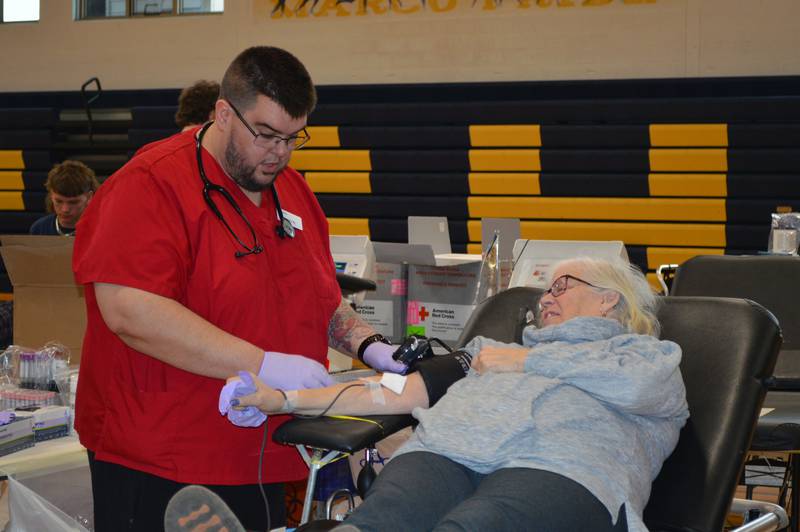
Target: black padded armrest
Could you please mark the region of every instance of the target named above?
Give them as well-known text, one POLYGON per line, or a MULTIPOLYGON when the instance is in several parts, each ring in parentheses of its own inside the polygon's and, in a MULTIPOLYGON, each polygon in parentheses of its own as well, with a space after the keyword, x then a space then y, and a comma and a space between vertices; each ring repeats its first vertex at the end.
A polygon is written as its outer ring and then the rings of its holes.
POLYGON ((363 291, 372 291, 376 290, 377 284, 373 281, 344 273, 338 272, 336 274, 337 281, 344 296, 346 296, 363 291))
POLYGON ((292 445, 300 444, 312 447, 350 453, 363 449, 398 431, 417 422, 411 415, 384 415, 380 416, 360 416, 376 423, 327 417, 311 419, 305 419, 297 418, 287 422, 278 428, 273 435, 273 440, 278 443, 292 445))

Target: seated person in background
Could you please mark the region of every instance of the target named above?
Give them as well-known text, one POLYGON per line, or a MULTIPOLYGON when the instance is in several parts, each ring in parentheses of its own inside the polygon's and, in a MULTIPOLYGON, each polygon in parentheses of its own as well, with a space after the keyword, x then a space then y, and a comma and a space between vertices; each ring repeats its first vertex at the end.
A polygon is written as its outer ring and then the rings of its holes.
POLYGON ((179 97, 178 104, 178 111, 176 112, 175 119, 177 126, 183 131, 199 126, 210 120, 214 120, 214 110, 216 102, 219 96, 220 87, 219 83, 212 81, 200 80, 190 86, 183 89, 179 97))
POLYGON ((88 205, 94 193, 100 185, 93 170, 80 161, 66 160, 50 169, 45 186, 48 192, 46 199, 46 209, 49 214, 35 221, 32 225, 29 232, 33 235, 55 235, 74 236, 76 224, 88 205))
POLYGON ((555 266, 551 285, 539 302, 538 325, 525 328, 522 345, 502 343, 478 336, 457 353, 430 358, 417 364, 419 371, 410 375, 401 396, 384 390, 385 405, 375 404, 366 385, 343 384, 326 388, 284 392, 267 387, 251 374, 242 373, 239 377, 256 387, 256 392, 238 397, 229 393, 244 382, 231 378, 220 396, 220 408, 233 421, 257 407, 262 412, 349 414, 411 413, 420 421, 411 439, 398 450, 376 480, 362 505, 335 530, 456 530, 495 531, 540 530, 643 531, 642 513, 650 494, 651 483, 678 442, 679 432, 689 416, 679 364, 682 350, 674 342, 658 340, 659 326, 654 314, 657 300, 643 275, 629 264, 581 257, 555 266), (335 396, 349 386, 336 401, 335 396))

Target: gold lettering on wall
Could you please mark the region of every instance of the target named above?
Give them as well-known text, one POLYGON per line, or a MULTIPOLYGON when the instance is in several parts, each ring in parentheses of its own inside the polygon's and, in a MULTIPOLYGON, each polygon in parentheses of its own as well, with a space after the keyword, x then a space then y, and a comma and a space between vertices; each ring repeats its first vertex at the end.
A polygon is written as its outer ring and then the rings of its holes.
POLYGON ((421 12, 442 13, 449 12, 459 9, 475 9, 485 12, 493 12, 518 9, 529 9, 533 6, 540 8, 561 8, 606 7, 615 5, 628 6, 638 6, 655 3, 659 0, 269 0, 271 7, 271 19, 313 18, 359 16, 406 16, 421 12))

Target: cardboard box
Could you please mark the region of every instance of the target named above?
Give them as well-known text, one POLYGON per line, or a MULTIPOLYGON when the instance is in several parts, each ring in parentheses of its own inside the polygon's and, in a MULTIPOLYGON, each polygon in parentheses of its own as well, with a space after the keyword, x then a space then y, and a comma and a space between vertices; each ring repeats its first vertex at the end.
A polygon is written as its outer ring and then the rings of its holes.
POLYGON ((440 339, 453 347, 475 307, 481 264, 479 260, 466 259, 460 264, 435 266, 410 264, 408 268, 407 334, 416 334, 440 339))
POLYGON ((406 321, 407 271, 408 265, 379 262, 376 265, 376 290, 365 294, 363 301, 356 306, 356 310, 365 322, 372 326, 375 330, 396 344, 401 344, 405 336, 406 321))
POLYGON ((79 363, 83 338, 87 323, 83 287, 75 284, 72 268, 72 255, 74 239, 61 236, 5 235, 0 237, 0 251, 14 289, 13 335, 15 344, 27 347, 38 348, 51 341, 57 342, 69 348, 71 353, 70 363, 74 365, 79 363))
POLYGON ((575 241, 553 240, 531 240, 521 239, 516 241, 513 250, 515 265, 510 279, 509 287, 525 286, 546 289, 552 268, 557 263, 564 260, 582 256, 601 258, 610 260, 618 258, 628 263, 627 251, 622 241, 575 241))

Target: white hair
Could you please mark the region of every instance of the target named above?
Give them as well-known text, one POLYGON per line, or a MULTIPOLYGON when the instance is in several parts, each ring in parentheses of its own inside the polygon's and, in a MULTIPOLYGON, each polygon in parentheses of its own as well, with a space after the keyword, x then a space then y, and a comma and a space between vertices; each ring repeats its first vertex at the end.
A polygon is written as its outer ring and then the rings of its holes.
POLYGON ((620 259, 609 260, 590 257, 578 257, 558 262, 551 271, 553 272, 566 265, 575 266, 581 270, 580 278, 596 286, 598 290, 604 291, 609 290, 619 294, 619 301, 611 310, 607 317, 618 320, 629 332, 650 335, 658 337, 660 333, 660 325, 655 315, 658 303, 657 296, 638 267, 620 259))

